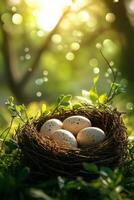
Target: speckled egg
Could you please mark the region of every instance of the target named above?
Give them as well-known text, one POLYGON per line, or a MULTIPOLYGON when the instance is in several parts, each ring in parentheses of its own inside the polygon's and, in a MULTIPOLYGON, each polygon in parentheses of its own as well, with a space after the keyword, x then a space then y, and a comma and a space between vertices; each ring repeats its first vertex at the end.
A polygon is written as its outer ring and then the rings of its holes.
POLYGON ((64 146, 68 148, 77 148, 77 143, 76 139, 72 133, 68 131, 63 129, 58 129, 60 130, 56 130, 52 135, 52 137, 60 146, 64 146))
POLYGON ((106 135, 105 135, 104 131, 99 128, 95 127, 87 127, 89 128, 85 128, 80 131, 77 135, 77 141, 80 146, 87 146, 97 144, 101 142, 105 139, 106 135))
POLYGON ((72 116, 67 118, 63 121, 63 127, 66 131, 67 130, 71 132, 76 136, 78 132, 82 129, 87 127, 91 127, 91 123, 90 120, 83 116, 77 115, 76 116, 72 116))
POLYGON ((40 130, 40 133, 43 135, 51 136, 56 130, 61 129, 63 124, 60 120, 56 119, 50 119, 44 123, 40 130))

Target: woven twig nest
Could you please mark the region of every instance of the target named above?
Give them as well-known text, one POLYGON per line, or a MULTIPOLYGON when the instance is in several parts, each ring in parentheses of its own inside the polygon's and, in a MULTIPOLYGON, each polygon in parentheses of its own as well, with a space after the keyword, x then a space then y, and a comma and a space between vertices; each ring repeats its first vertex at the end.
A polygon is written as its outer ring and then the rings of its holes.
POLYGON ((125 162, 127 155, 127 138, 126 129, 123 122, 122 118, 121 113, 109 106, 102 106, 98 108, 92 106, 87 105, 77 108, 73 108, 70 110, 60 110, 45 116, 45 115, 40 116, 39 119, 34 120, 30 123, 25 124, 25 125, 17 130, 18 143, 22 153, 22 162, 26 165, 30 167, 32 175, 41 176, 45 177, 46 176, 57 176, 61 175, 70 177, 79 176, 85 176, 85 172, 83 169, 83 162, 93 163, 99 166, 107 166, 113 168, 120 166, 125 162), (91 120, 92 126, 101 128, 105 132, 106 136, 105 140, 102 142, 93 146, 90 146, 86 148, 79 148, 74 150, 65 148, 60 146, 48 136, 42 137, 39 133, 41 127, 45 121, 52 118, 56 118, 62 121, 68 117, 73 115, 81 115, 86 117, 91 120))

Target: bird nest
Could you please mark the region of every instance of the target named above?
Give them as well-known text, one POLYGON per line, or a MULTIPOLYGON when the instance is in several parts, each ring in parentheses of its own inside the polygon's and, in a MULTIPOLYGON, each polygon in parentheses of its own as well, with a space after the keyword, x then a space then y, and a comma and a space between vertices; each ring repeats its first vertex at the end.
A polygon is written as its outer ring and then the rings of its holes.
POLYGON ((126 161, 127 155, 127 137, 126 128, 123 122, 122 118, 122 114, 115 109, 110 106, 105 106, 97 107, 88 105, 84 105, 77 108, 73 108, 69 110, 63 109, 47 115, 43 115, 29 123, 27 123, 22 127, 18 128, 17 133, 17 137, 19 146, 21 150, 21 157, 23 164, 30 167, 33 177, 44 177, 65 176, 69 177, 82 176, 82 177, 87 176, 86 172, 83 169, 83 162, 93 163, 99 166, 104 166, 114 168, 122 165, 126 161), (81 115, 91 120, 92 126, 101 128, 105 132, 106 136, 105 140, 98 144, 84 148, 70 149, 59 145, 53 140, 50 137, 39 134, 40 129, 44 122, 52 118, 56 118, 62 121, 68 117, 72 116, 74 115, 81 115))

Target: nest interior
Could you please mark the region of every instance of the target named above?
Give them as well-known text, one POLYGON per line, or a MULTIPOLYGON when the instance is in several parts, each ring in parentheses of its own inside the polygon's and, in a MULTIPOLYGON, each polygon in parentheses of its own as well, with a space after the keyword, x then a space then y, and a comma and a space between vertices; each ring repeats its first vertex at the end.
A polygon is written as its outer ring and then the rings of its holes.
POLYGON ((113 168, 120 166, 126 161, 127 153, 127 137, 126 128, 123 122, 121 113, 109 106, 103 106, 99 108, 87 105, 77 108, 73 108, 70 110, 61 110, 51 114, 47 115, 43 115, 29 123, 26 124, 22 127, 18 128, 16 136, 17 136, 18 143, 21 150, 21 159, 23 163, 31 168, 31 174, 36 177, 52 177, 61 175, 62 176, 72 177, 79 176, 87 176, 86 170, 83 170, 83 162, 93 163, 99 166, 107 166, 113 168), (106 136, 105 140, 102 142, 93 146, 89 146, 88 148, 80 148, 73 150, 62 147, 57 144, 49 137, 42 137, 39 133, 41 127, 45 121, 52 118, 56 118, 62 121, 66 118, 73 115, 81 115, 86 117, 91 120, 92 126, 99 127, 105 132, 106 136))

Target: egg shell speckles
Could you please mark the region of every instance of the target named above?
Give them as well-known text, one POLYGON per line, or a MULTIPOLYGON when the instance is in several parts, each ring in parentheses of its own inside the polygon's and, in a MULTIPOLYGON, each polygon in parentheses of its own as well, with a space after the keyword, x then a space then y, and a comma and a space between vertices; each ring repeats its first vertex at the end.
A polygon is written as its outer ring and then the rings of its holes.
POLYGON ((103 130, 99 128, 95 127, 87 127, 89 128, 85 128, 80 131, 77 136, 77 142, 78 142, 80 146, 86 146, 93 145, 97 144, 101 142, 105 139, 106 136, 103 130))
POLYGON ((66 118, 63 122, 63 127, 64 129, 69 131, 71 132, 76 136, 78 132, 82 129, 87 127, 91 127, 91 121, 85 117, 84 116, 76 115, 77 116, 73 116, 66 118))
POLYGON ((55 141, 61 146, 64 146, 70 148, 77 148, 77 143, 76 139, 72 133, 68 131, 63 129, 60 129, 56 131, 52 134, 52 137, 54 140, 55 141))
POLYGON ((43 124, 43 125, 40 130, 40 133, 43 135, 51 136, 56 130, 61 129, 63 124, 60 120, 56 119, 51 119, 47 121, 43 124))

